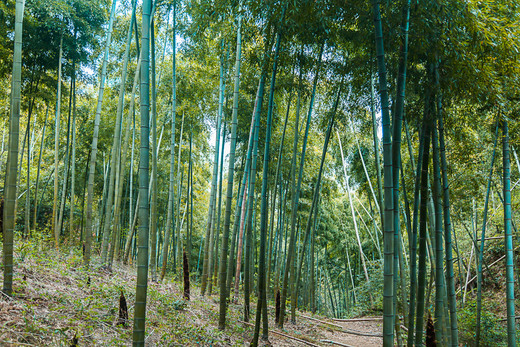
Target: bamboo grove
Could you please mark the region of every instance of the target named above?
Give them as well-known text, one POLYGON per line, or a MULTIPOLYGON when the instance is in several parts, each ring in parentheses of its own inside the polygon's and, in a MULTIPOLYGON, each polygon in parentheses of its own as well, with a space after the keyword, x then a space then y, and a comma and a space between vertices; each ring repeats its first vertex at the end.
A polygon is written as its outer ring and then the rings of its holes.
POLYGON ((143 345, 148 331, 146 324, 147 289, 150 282, 177 281, 193 282, 184 295, 217 296, 219 303, 218 328, 224 330, 230 301, 242 303, 244 322, 254 321, 253 347, 269 338, 269 319, 273 314, 279 328, 297 321, 296 309, 338 318, 377 313, 383 316, 382 333, 384 345, 425 345, 428 321, 433 323, 437 346, 489 345, 489 312, 496 302, 501 303, 505 344, 516 345, 515 286, 518 266, 515 210, 519 202, 515 189, 520 175, 517 153, 519 120, 518 98, 520 5, 517 1, 431 0, 372 1, 124 0, 8 0, 0 4, 2 38, 0 42, 2 133, 0 160, 2 188, 3 293, 12 296, 17 244, 36 239, 55 249, 82 248, 84 267, 110 270, 120 262, 137 267, 132 344, 143 345), (471 324, 460 317, 469 314, 476 317, 471 324))

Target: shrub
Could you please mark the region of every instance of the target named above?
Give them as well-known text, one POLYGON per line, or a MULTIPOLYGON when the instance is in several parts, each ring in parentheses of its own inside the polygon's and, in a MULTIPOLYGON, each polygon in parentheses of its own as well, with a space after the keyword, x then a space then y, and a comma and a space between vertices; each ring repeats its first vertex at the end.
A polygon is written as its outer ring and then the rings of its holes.
MULTIPOLYGON (((505 346, 507 334, 505 327, 500 323, 499 319, 492 311, 491 304, 483 303, 482 307, 481 318, 480 343, 481 346, 505 346)), ((464 308, 460 309, 458 313, 459 342, 462 344, 472 346, 476 345, 476 322, 477 324, 476 310, 477 304, 475 299, 471 299, 466 302, 464 308)))

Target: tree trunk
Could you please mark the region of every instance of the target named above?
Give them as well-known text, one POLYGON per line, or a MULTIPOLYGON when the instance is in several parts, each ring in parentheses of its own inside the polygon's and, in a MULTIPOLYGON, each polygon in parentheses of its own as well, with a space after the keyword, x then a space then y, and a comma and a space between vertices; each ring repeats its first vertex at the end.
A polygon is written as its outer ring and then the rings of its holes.
POLYGON ((508 346, 515 346, 516 342, 515 306, 514 301, 514 266, 513 245, 511 225, 511 201, 510 178, 510 164, 509 141, 508 125, 506 120, 503 119, 503 175, 504 212, 505 245, 506 257, 506 279, 507 325, 508 346))
POLYGON ((212 236, 212 231, 214 228, 213 221, 214 223, 214 216, 216 197, 217 184, 219 160, 219 155, 222 115, 223 95, 222 91, 224 84, 224 64, 223 59, 221 56, 220 73, 219 104, 219 108, 217 116, 217 124, 215 144, 215 148, 213 172, 211 187, 209 211, 208 212, 208 219, 206 229, 206 233, 204 251, 204 255, 203 270, 201 284, 201 296, 205 294, 208 279, 212 263, 211 258, 214 238, 212 236))
POLYGON ((112 0, 112 4, 108 28, 101 73, 99 90, 95 118, 94 122, 93 137, 90 160, 89 167, 89 173, 87 193, 86 235, 85 242, 84 262, 86 266, 89 266, 90 262, 93 225, 92 226, 93 210, 94 181, 96 161, 98 146, 98 138, 102 104, 108 60, 108 56, 110 47, 113 23, 114 21, 116 4, 117 0, 112 0))
POLYGON ((61 85, 62 65, 63 43, 63 37, 62 35, 60 42, 59 60, 58 67, 58 76, 57 97, 55 115, 55 153, 54 157, 55 161, 54 174, 54 189, 53 206, 52 225, 52 229, 54 234, 55 248, 57 249, 59 246, 59 232, 58 228, 57 223, 58 214, 57 209, 59 174, 58 168, 59 162, 59 134, 60 120, 61 98, 61 85))
POLYGON ((177 3, 175 0, 173 5, 172 46, 172 110, 171 131, 170 154, 170 168, 169 183, 168 198, 167 217, 163 250, 162 255, 162 266, 160 279, 163 280, 165 276, 166 272, 169 244, 170 246, 171 228, 175 221, 172 222, 175 208, 174 193, 174 171, 175 155, 174 151, 175 147, 175 133, 176 111, 176 9, 177 3))
POLYGON ((383 325, 383 346, 393 346, 394 340, 394 321, 395 317, 394 306, 394 298, 395 294, 394 289, 394 226, 393 221, 394 217, 393 186, 393 171, 391 134, 386 69, 382 27, 380 9, 378 0, 373 2, 374 14, 375 36, 379 78, 381 104, 381 108, 383 131, 383 146, 384 178, 385 182, 384 193, 384 265, 383 314, 384 318, 383 325))
POLYGON ((224 330, 226 323, 227 293, 226 282, 227 258, 229 231, 229 226, 231 222, 231 200, 233 196, 233 182, 235 166, 235 153, 237 137, 238 105, 238 97, 240 78, 240 68, 241 42, 240 31, 242 20, 242 15, 240 5, 239 9, 237 35, 237 47, 235 71, 235 85, 233 97, 233 113, 231 123, 231 142, 229 150, 229 159, 228 184, 226 194, 226 206, 224 220, 224 229, 222 233, 222 250, 220 253, 220 259, 219 274, 220 296, 219 319, 218 326, 220 330, 224 330))
POLYGON ((419 237, 419 245, 418 256, 419 260, 418 269, 417 313, 415 336, 415 345, 422 346, 423 340, 424 315, 425 305, 426 270, 427 246, 427 210, 428 188, 428 171, 430 144, 430 126, 428 118, 429 117, 428 100, 426 100, 426 110, 423 122, 425 122, 425 126, 423 134, 423 154, 421 168, 421 176, 420 185, 421 189, 420 194, 420 214, 419 237))
POLYGON ((144 346, 145 339, 146 305, 148 270, 149 202, 148 196, 149 174, 149 104, 150 81, 149 76, 150 24, 151 0, 143 0, 142 31, 141 60, 142 58, 141 69, 140 103, 141 123, 140 156, 139 175, 139 193, 141 198, 139 201, 139 234, 136 299, 134 311, 133 346, 144 346))
POLYGON ((435 259, 436 263, 435 286, 435 323, 436 337, 439 343, 444 343, 446 338, 444 332, 446 324, 444 314, 444 299, 445 283, 444 271, 443 228, 443 211, 441 197, 441 185, 440 162, 438 139, 438 135, 436 127, 436 122, 433 122, 432 131, 433 165, 434 178, 433 193, 432 191, 435 207, 435 244, 436 248, 435 259))
MULTIPOLYGON (((343 84, 343 80, 341 80, 338 88, 337 97, 334 104, 333 109, 330 115, 330 119, 327 130, 323 147, 321 160, 316 183, 313 194, 313 200, 309 214, 306 227, 302 250, 298 264, 298 267, 296 273, 295 290, 292 295, 291 318, 292 322, 295 322, 296 318, 295 310, 296 310, 301 272, 305 251, 310 236, 313 223, 313 213, 317 215, 317 207, 319 199, 323 169, 329 142, 338 107, 343 84)), ((300 168, 300 175, 303 170, 303 160, 304 156, 302 153, 302 162, 300 168)))
POLYGON ((281 43, 282 29, 285 13, 287 6, 286 2, 282 13, 282 17, 278 28, 271 80, 269 100, 266 127, 266 132, 264 152, 262 187, 261 194, 260 241, 258 290, 259 294, 256 316, 254 336, 251 345, 258 346, 258 341, 260 326, 260 321, 262 317, 262 340, 268 340, 268 334, 267 300, 266 289, 266 271, 267 235, 268 213, 267 209, 268 197, 268 177, 270 154, 270 147, 272 128, 272 118, 274 102, 274 94, 276 82, 277 67, 279 54, 281 43))
POLYGON ((33 220, 33 224, 32 228, 34 232, 36 230, 37 220, 37 216, 38 206, 37 202, 38 194, 39 182, 41 166, 41 162, 44 145, 45 133, 48 117, 49 109, 48 104, 46 108, 46 113, 44 125, 42 132, 42 138, 40 146, 40 151, 39 155, 38 164, 37 175, 35 185, 34 211, 33 220))
POLYGON ((72 95, 73 99, 72 104, 72 114, 71 137, 71 185, 70 198, 69 221, 69 237, 74 245, 74 240, 76 236, 74 233, 74 221, 75 199, 75 187, 76 165, 76 74, 75 61, 73 61, 73 91, 72 95))
MULTIPOLYGON (((252 227, 254 204, 256 178, 256 172, 258 145, 259 127, 260 110, 263 98, 265 80, 266 78, 266 68, 264 64, 258 87, 254 111, 254 115, 252 120, 253 130, 249 133, 251 134, 250 139, 251 153, 249 161, 251 162, 251 166, 248 191, 248 208, 246 224, 246 243, 244 267, 244 321, 249 322, 250 306, 250 300, 252 281, 252 233, 253 225, 252 227)), ((248 164, 246 161, 246 167, 248 164)))
MULTIPOLYGON (((454 271, 453 266, 452 243, 451 238, 452 234, 450 206, 449 187, 447 175, 447 165, 444 132, 444 127, 440 95, 439 97, 438 104, 439 144, 440 146, 440 154, 442 173, 442 182, 443 196, 445 244, 447 281, 446 286, 448 294, 448 301, 450 313, 451 345, 455 347, 459 345, 458 338, 458 328, 457 315, 454 271)), ((437 84, 438 86, 438 73, 436 73, 437 84)))
POLYGON ((154 19, 152 15, 150 33, 151 47, 151 99, 152 97, 151 106, 152 147, 152 178, 151 201, 150 205, 151 211, 151 215, 149 228, 150 236, 150 263, 151 281, 157 281, 157 193, 157 181, 158 177, 157 170, 157 158, 158 154, 157 135, 157 123, 156 100, 156 74, 155 51, 155 30, 154 19))
POLYGON ((59 213, 57 228, 59 234, 61 234, 63 223, 64 212, 67 194, 68 179, 70 159, 69 155, 70 155, 69 149, 70 145, 71 116, 72 112, 72 100, 73 84, 71 80, 71 84, 69 98, 69 112, 67 122, 66 145, 65 157, 64 164, 64 173, 62 194, 59 213))
MULTIPOLYGON (((485 240, 485 235, 487 223, 487 216, 492 177, 496 151, 496 149, 499 131, 499 124, 497 119, 493 149, 491 159, 491 163, 489 172, 487 188, 483 214, 481 238, 478 266, 477 275, 477 308, 476 333, 475 342, 477 347, 480 345, 481 320, 482 298, 482 271, 483 259, 485 240)), ((443 149, 443 144, 441 139, 441 154, 443 149)), ((444 132, 441 130, 441 135, 444 132)))
POLYGON ((9 296, 12 296, 13 267, 13 237, 15 225, 15 209, 17 178, 17 170, 19 138, 19 128, 21 88, 22 54, 22 41, 24 6, 24 0, 16 0, 15 15, 15 27, 14 48, 11 89, 10 112, 8 155, 5 185, 5 202, 3 210, 3 265, 4 269, 3 284, 3 293, 9 296))
MULTIPOLYGON (((119 258, 121 228, 121 213, 120 209, 123 192, 123 184, 122 179, 126 170, 126 164, 130 132, 131 115, 134 110, 134 105, 131 103, 130 112, 126 120, 124 140, 121 149, 122 151, 116 162, 115 194, 114 201, 114 219, 113 223, 114 227, 112 235, 112 247, 110 247, 108 262, 109 269, 111 268, 115 254, 119 258)), ((124 99, 126 87, 127 73, 127 69, 129 57, 129 49, 131 42, 133 22, 133 16, 128 30, 127 39, 127 46, 125 50, 125 56, 123 64, 123 71, 121 81, 117 111, 117 116, 122 118, 122 114, 124 107, 124 99)), ((133 1, 133 7, 132 11, 135 12, 137 2, 133 1)), ((136 86, 137 81, 134 79, 134 86, 136 86)), ((132 100, 136 95, 132 94, 132 100)), ((132 188, 130 184, 129 188, 130 192, 132 188)), ((138 77, 138 69, 137 68, 136 74, 138 77)), ((140 63, 138 59, 138 66, 140 63)))
POLYGON ((171 228, 175 223, 174 211, 175 211, 174 183, 175 153, 175 120, 177 113, 177 80, 176 76, 177 70, 177 56, 176 58, 177 51, 176 36, 177 26, 176 22, 177 18, 177 0, 173 2, 172 46, 172 122, 170 148, 170 183, 168 187, 168 210, 166 214, 166 228, 164 234, 164 242, 162 256, 161 282, 166 274, 166 267, 168 263, 168 250, 170 246, 170 242, 171 228))
MULTIPOLYGON (((300 163, 300 168, 298 178, 298 182, 296 186, 294 184, 294 179, 295 171, 290 172, 293 181, 291 187, 292 205, 291 212, 292 210, 290 240, 287 252, 281 295, 281 306, 279 323, 279 327, 283 328, 285 313, 285 303, 287 296, 287 289, 289 277, 289 271, 291 271, 291 280, 294 284, 296 277, 296 273, 293 271, 294 265, 293 255, 296 242, 296 223, 301 183, 303 174, 303 168, 307 143, 307 141, 314 101, 319 73, 321 69, 321 63, 324 45, 322 42, 318 58, 318 63, 313 83, 313 90, 311 96, 302 148, 300 163)), ((293 164, 295 169, 295 158, 293 158, 293 164)), ((294 131, 297 132, 297 124, 294 131)), ((296 157, 296 151, 292 154, 296 157)), ((294 143, 297 143, 296 138, 294 143)))
POLYGON ((177 244, 176 248, 174 243, 174 261, 176 268, 176 272, 181 279, 181 262, 180 253, 182 249, 181 243, 182 237, 180 225, 181 225, 180 214, 182 185, 183 175, 183 169, 181 166, 181 156, 182 144, 184 121, 184 112, 181 121, 181 131, 179 137, 178 153, 177 166, 177 207, 175 229, 173 235, 174 240, 177 244), (177 237, 175 238, 176 233, 177 237))

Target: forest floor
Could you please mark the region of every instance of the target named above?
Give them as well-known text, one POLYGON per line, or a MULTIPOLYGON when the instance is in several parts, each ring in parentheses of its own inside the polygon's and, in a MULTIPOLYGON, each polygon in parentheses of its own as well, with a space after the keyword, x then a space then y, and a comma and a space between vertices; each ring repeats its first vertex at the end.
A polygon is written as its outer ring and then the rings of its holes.
MULTIPOLYGON (((135 300, 136 271, 134 267, 116 264, 110 272, 102 269, 98 258, 94 257, 90 271, 82 267, 82 258, 79 250, 62 253, 32 243, 23 245, 16 250, 15 257, 14 294, 12 298, 4 296, 0 297, 0 346, 70 346, 75 336, 79 346, 109 346, 130 345, 132 340, 133 304, 135 300), (117 325, 119 302, 121 291, 126 296, 129 314, 128 326, 117 325)), ((231 303, 228 312, 225 331, 220 331, 217 326, 219 307, 217 294, 201 296, 199 287, 191 287, 191 301, 184 301, 182 297, 182 284, 167 277, 162 283, 149 282, 147 307, 146 344, 152 346, 247 346, 253 335, 253 326, 242 322, 243 306, 231 303)), ((380 346, 383 340, 378 336, 363 336, 359 334, 380 335, 382 321, 377 320, 358 322, 334 322, 323 317, 313 316, 309 313, 297 313, 297 324, 285 323, 283 332, 274 326, 274 308, 269 308, 269 342, 262 341, 261 345, 285 346, 332 346, 331 341, 336 341, 341 346, 380 346)))

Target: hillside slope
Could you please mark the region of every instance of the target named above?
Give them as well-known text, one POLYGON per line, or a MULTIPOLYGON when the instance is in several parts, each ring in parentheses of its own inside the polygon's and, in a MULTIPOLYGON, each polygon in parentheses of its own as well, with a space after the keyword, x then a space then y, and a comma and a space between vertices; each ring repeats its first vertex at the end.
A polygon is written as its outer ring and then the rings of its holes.
MULTIPOLYGON (((31 244, 26 244, 18 249, 13 298, 4 297, 0 298, 0 344, 6 346, 70 346, 75 336, 79 346, 101 346, 130 345, 132 340, 132 322, 136 275, 134 267, 116 264, 111 272, 102 269, 98 258, 94 258, 92 268, 88 271, 83 268, 80 250, 74 250, 64 254, 31 244), (127 327, 116 325, 121 291, 125 295, 128 305, 129 321, 127 327)), ((218 315, 218 295, 200 297, 200 288, 192 286, 190 302, 182 300, 182 284, 170 278, 160 283, 149 282, 148 293, 146 344, 152 346, 246 346, 253 336, 253 327, 242 322, 242 306, 230 303, 226 331, 219 331, 217 327, 218 315)), ((332 340, 348 346, 380 346, 381 338, 355 335, 360 332, 378 333, 382 330, 379 321, 362 322, 334 323, 338 326, 324 324, 322 317, 314 317, 320 321, 299 316, 297 324, 286 323, 284 331, 277 330, 273 321, 274 310, 269 308, 270 326, 269 343, 274 346, 332 345, 328 341, 332 340), (350 335, 340 331, 339 326, 349 330, 350 335), (292 339, 272 331, 296 338, 292 339)))

